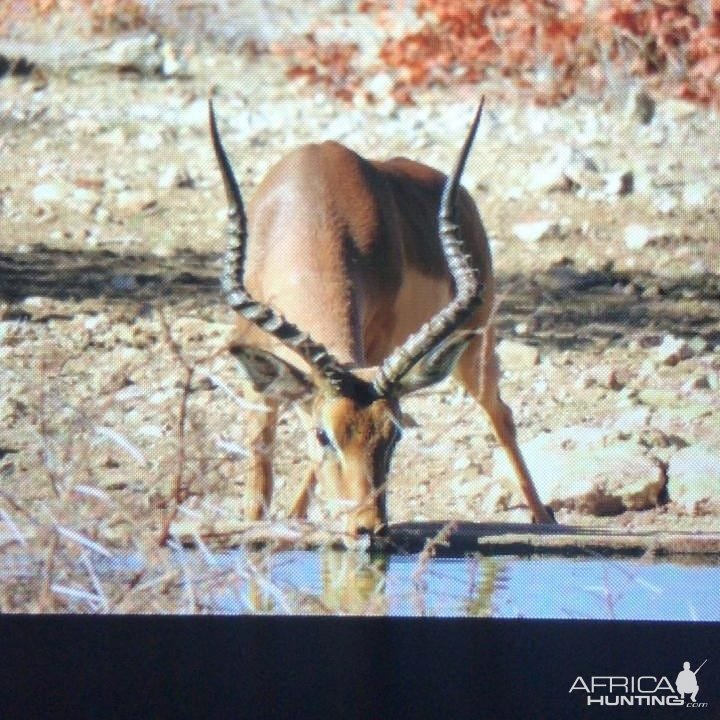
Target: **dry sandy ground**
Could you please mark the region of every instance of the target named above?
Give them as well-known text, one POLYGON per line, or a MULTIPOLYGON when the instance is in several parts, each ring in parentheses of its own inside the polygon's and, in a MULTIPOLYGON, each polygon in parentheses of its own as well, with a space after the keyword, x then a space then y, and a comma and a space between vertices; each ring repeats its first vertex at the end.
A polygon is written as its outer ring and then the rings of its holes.
MULTIPOLYGON (((246 463, 246 419, 237 372, 223 348, 232 326, 232 315, 220 297, 217 278, 223 242, 224 200, 207 133, 206 96, 214 91, 222 131, 245 194, 249 197, 269 166, 291 147, 308 140, 334 138, 369 156, 405 155, 449 169, 471 114, 474 95, 420 94, 417 107, 348 107, 284 79, 281 65, 272 57, 202 51, 190 57, 189 77, 157 78, 94 67, 0 80, 0 437, 3 507, 25 539, 40 537, 51 519, 112 547, 148 546, 159 534, 175 484, 188 492, 179 520, 228 531, 242 524, 241 500, 246 463)), ((465 182, 477 200, 491 238, 502 300, 497 319, 506 371, 501 390, 514 410, 522 442, 567 428, 600 428, 607 446, 621 441, 665 471, 678 451, 716 457, 720 449, 719 399, 720 281, 717 267, 720 130, 716 117, 676 102, 660 102, 653 123, 644 126, 623 104, 574 101, 561 109, 541 110, 496 101, 488 88, 487 110, 465 182), (567 156, 571 147, 593 160, 579 173, 580 187, 552 189, 539 169, 567 156), (546 221, 546 233, 522 239, 517 223, 546 221), (613 192, 612 175, 633 172, 632 192, 613 192), (679 337, 675 355, 665 350, 679 337)), ((396 449, 389 486, 390 519, 527 520, 519 495, 499 482, 493 450, 496 443, 480 410, 450 382, 410 397, 404 407, 416 421, 396 449)), ((598 518, 571 502, 557 511, 559 521, 613 527, 719 531, 718 494, 699 504, 671 483, 669 504, 598 518)), ((307 463, 296 413, 289 407, 282 416, 276 461, 278 480, 272 516, 280 517, 307 463)))

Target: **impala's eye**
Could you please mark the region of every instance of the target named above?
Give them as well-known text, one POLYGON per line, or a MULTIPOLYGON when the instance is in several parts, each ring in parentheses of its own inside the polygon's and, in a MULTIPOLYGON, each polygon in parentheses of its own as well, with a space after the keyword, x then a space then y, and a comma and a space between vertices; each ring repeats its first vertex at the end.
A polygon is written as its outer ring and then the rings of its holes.
POLYGON ((323 447, 327 447, 331 445, 330 439, 328 435, 323 428, 316 428, 316 437, 319 444, 323 447))

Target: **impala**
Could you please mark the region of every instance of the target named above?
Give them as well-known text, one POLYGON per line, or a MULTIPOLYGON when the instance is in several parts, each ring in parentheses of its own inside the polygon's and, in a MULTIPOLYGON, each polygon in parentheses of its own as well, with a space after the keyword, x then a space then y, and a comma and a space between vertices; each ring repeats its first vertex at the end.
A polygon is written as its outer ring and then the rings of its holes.
POLYGON ((251 466, 245 489, 245 514, 247 519, 262 519, 270 503, 273 489, 272 450, 281 401, 305 399, 314 463, 291 506, 290 515, 304 518, 312 491, 319 479, 344 510, 349 533, 380 533, 387 524, 386 487, 389 465, 402 425, 399 401, 404 394, 436 383, 452 372, 485 410, 513 466, 535 522, 550 523, 554 519, 539 498, 519 448, 511 412, 498 393, 499 370, 490 318, 494 300, 494 285, 488 241, 477 208, 459 181, 483 110, 480 104, 450 180, 433 168, 404 158, 370 162, 335 141, 304 145, 281 159, 260 183, 245 213, 239 187, 220 139, 211 101, 209 113, 211 135, 229 206, 230 235, 221 282, 229 304, 238 315, 237 339, 229 348, 250 381, 252 395, 266 410, 256 416, 251 431, 251 466))

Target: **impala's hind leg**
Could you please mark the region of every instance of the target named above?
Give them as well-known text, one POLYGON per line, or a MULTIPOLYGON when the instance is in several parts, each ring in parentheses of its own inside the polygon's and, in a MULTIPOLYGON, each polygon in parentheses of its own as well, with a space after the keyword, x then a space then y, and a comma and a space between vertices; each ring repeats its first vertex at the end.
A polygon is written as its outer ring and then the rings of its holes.
POLYGON ((502 400, 499 390, 499 379, 500 371, 495 351, 494 332, 491 321, 485 327, 483 334, 473 341, 458 362, 456 373, 459 379, 468 391, 483 407, 489 418, 499 442, 507 454, 528 504, 535 522, 546 523, 554 523, 555 521, 550 511, 541 502, 517 442, 516 429, 511 410, 502 400))

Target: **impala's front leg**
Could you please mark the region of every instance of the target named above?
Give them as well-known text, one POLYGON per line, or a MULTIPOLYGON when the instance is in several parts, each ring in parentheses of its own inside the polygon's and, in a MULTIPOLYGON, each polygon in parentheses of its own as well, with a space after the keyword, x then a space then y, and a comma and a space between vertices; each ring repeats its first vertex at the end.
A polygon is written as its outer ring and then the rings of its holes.
POLYGON ((315 428, 315 422, 312 412, 311 403, 303 403, 296 406, 297 411, 307 442, 307 456, 312 464, 290 505, 288 513, 289 517, 299 519, 306 519, 311 496, 317 486, 320 475, 320 467, 324 459, 324 452, 316 437, 315 428))
POLYGON ((322 450, 318 450, 318 443, 313 433, 309 434, 309 450, 308 455, 312 463, 303 482, 295 495, 288 512, 290 517, 300 519, 306 519, 311 497, 319 483, 321 496, 332 506, 337 503, 341 474, 340 464, 337 459, 327 456, 322 450))
POLYGON ((314 466, 308 472, 306 477, 289 508, 288 514, 290 518, 303 519, 307 518, 310 497, 317 483, 317 472, 314 466))
POLYGON ((264 398, 259 401, 265 406, 265 411, 258 411, 250 426, 250 436, 249 441, 251 456, 251 465, 246 482, 244 498, 245 519, 250 520, 259 520, 263 518, 270 505, 273 490, 272 461, 278 414, 278 402, 272 399, 264 398))

